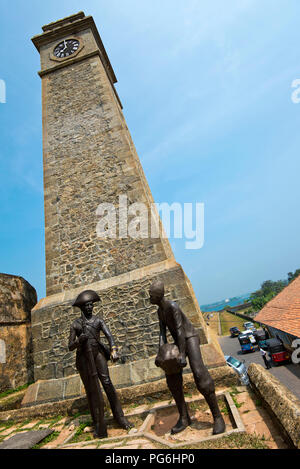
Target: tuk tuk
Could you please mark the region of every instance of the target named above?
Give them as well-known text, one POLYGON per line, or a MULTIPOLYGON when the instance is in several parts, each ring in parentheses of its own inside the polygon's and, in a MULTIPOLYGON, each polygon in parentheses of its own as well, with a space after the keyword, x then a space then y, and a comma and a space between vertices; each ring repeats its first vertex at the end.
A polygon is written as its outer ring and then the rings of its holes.
POLYGON ((239 342, 241 347, 242 353, 255 351, 255 349, 253 341, 253 337, 252 337, 248 334, 241 334, 238 336, 238 340, 239 342))
POLYGON ((290 355, 288 351, 285 348, 281 341, 277 339, 274 338, 266 340, 266 343, 268 348, 267 349, 272 360, 275 365, 286 362, 290 361, 290 355))
POLYGON ((255 338, 257 345, 261 348, 265 350, 268 348, 266 341, 267 341, 267 337, 265 331, 262 329, 258 329, 260 330, 256 330, 253 334, 255 338))

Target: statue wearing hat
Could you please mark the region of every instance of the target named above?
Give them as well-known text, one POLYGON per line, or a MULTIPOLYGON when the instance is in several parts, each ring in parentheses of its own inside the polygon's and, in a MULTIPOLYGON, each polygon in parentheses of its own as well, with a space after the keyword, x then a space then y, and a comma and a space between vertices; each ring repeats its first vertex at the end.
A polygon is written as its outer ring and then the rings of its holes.
POLYGON ((99 382, 99 378, 107 396, 115 419, 122 428, 128 429, 133 426, 125 417, 118 397, 115 389, 111 381, 107 364, 107 360, 117 361, 119 358, 114 340, 104 320, 92 314, 94 303, 100 301, 98 294, 91 290, 87 290, 80 293, 73 304, 81 309, 81 318, 76 319, 71 326, 69 340, 69 351, 77 349, 76 358, 76 367, 79 373, 85 388, 89 406, 94 426, 94 436, 100 438, 104 438, 108 435, 104 418, 104 402, 99 382), (109 348, 99 341, 100 332, 103 332, 107 339, 109 344, 109 348))
POLYGON ((167 384, 176 403, 179 413, 179 419, 175 426, 170 430, 172 434, 179 433, 192 423, 189 415, 188 410, 184 397, 183 388, 182 369, 187 365, 186 356, 188 357, 191 368, 197 388, 204 396, 212 413, 214 421, 213 426, 213 435, 225 432, 225 424, 219 408, 216 396, 214 383, 208 371, 203 362, 200 349, 200 340, 197 331, 175 302, 167 300, 164 296, 164 284, 160 281, 155 281, 150 288, 150 302, 158 306, 158 315, 160 328, 159 345, 159 350, 155 362, 156 366, 160 367, 165 371, 167 384), (174 340, 174 344, 167 343, 166 331, 168 328, 174 340))

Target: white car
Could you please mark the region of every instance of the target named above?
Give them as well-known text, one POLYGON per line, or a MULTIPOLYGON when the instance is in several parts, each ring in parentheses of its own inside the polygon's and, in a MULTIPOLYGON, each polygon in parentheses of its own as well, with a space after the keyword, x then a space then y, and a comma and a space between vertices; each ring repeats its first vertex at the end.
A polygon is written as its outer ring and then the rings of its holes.
POLYGON ((249 385, 249 378, 247 373, 247 369, 244 361, 242 362, 237 359, 236 358, 231 356, 225 355, 225 359, 228 365, 234 369, 234 371, 238 374, 242 385, 249 385))
POLYGON ((257 331, 256 330, 256 329, 253 323, 251 322, 246 322, 244 323, 243 324, 244 328, 247 330, 257 331))

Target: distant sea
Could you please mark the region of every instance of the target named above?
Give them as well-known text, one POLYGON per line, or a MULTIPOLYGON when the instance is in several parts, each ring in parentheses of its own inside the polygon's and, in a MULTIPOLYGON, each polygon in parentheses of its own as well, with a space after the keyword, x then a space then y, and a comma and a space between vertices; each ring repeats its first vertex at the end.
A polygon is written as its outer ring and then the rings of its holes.
POLYGON ((230 307, 236 306, 241 304, 245 302, 244 301, 249 299, 251 293, 248 293, 243 295, 231 298, 225 299, 215 303, 203 305, 200 306, 201 311, 203 312, 220 311, 229 306, 230 307), (230 301, 225 301, 228 300, 230 301))

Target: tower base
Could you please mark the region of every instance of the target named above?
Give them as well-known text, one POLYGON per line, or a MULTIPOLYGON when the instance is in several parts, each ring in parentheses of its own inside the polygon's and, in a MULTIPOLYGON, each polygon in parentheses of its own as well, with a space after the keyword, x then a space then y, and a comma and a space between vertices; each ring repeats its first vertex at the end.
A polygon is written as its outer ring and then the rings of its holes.
MULTIPOLYGON (((96 291, 100 298, 100 302, 95 304, 95 313, 102 316, 114 337, 124 364, 110 365, 110 376, 116 388, 124 388, 158 380, 164 377, 163 371, 153 364, 158 349, 159 333, 157 307, 149 302, 149 288, 153 280, 162 280, 165 285, 166 297, 177 302, 184 313, 191 321, 199 333, 202 354, 205 365, 210 369, 226 366, 225 359, 217 341, 213 342, 209 335, 190 282, 179 264, 172 258, 125 274, 69 291, 47 297, 41 300, 32 311, 32 325, 34 372, 35 384, 28 389, 25 400, 26 404, 46 402, 80 396, 84 390, 75 366, 75 352, 68 352, 68 338, 71 324, 79 315, 79 311, 72 307, 73 301, 82 290, 89 289, 96 291)), ((188 367, 184 372, 190 372, 188 367)))

